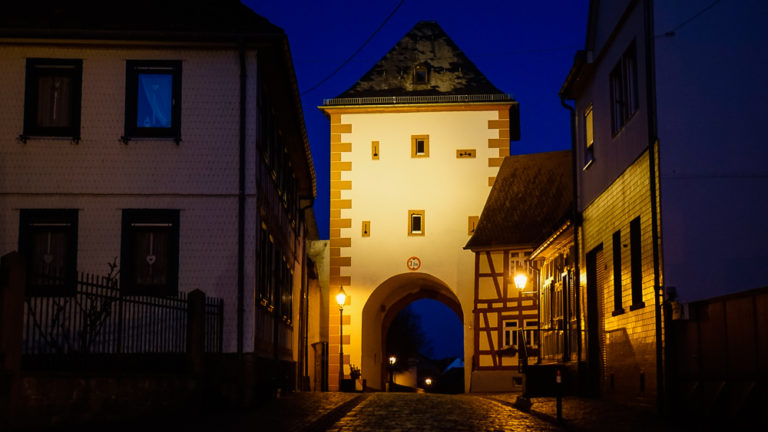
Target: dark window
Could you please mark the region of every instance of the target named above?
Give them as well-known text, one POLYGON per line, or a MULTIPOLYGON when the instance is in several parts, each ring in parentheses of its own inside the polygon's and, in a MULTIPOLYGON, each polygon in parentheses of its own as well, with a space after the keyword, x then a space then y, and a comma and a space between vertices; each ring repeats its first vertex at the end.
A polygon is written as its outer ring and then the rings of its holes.
POLYGON ((427 66, 423 64, 415 66, 414 71, 413 80, 414 84, 428 84, 429 80, 429 72, 427 66))
POLYGON ((29 58, 27 62, 25 98, 24 135, 31 136, 48 136, 71 137, 77 141, 80 136, 81 104, 82 70, 82 60, 62 59, 51 59, 29 58))
POLYGON ((425 152, 425 141, 422 139, 417 139, 415 145, 416 145, 416 149, 415 151, 417 155, 423 155, 425 152))
POLYGON ((409 210, 409 235, 424 235, 424 210, 409 210))
POLYGON ((644 307, 642 287, 642 270, 641 247, 641 235, 640 218, 638 217, 630 222, 631 263, 631 281, 632 301, 631 310, 644 307))
POLYGON ((122 220, 121 279, 121 290, 128 295, 171 296, 178 294, 179 231, 179 210, 127 209, 123 211, 122 220))
POLYGON ((283 319, 290 321, 292 318, 292 296, 293 276, 291 273, 289 265, 291 263, 284 260, 282 262, 282 271, 281 299, 280 306, 283 319))
POLYGON ((260 230, 259 249, 259 288, 258 290, 260 303, 264 306, 271 304, 271 262, 273 245, 269 238, 269 234, 263 225, 260 230))
POLYGON ((622 275, 621 252, 622 247, 621 242, 621 234, 620 230, 613 233, 613 267, 614 289, 614 307, 613 316, 618 315, 624 312, 622 304, 622 275))
POLYGON ((125 133, 126 138, 138 137, 175 138, 180 141, 181 103, 181 61, 132 61, 128 60, 126 72, 125 133))
POLYGON ((611 72, 610 77, 611 106, 612 114, 612 133, 615 135, 623 127, 638 108, 636 59, 636 51, 634 41, 622 56, 619 62, 611 72))
POLYGON ((272 280, 269 301, 273 307, 279 307, 279 296, 282 290, 282 281, 283 275, 282 270, 284 263, 282 256, 282 252, 279 246, 275 246, 273 249, 273 257, 271 274, 272 280))
POLYGON ((27 270, 27 281, 26 294, 33 296, 38 295, 57 296, 74 294, 76 281, 77 255, 78 210, 51 209, 20 210, 19 249, 26 260, 27 270))

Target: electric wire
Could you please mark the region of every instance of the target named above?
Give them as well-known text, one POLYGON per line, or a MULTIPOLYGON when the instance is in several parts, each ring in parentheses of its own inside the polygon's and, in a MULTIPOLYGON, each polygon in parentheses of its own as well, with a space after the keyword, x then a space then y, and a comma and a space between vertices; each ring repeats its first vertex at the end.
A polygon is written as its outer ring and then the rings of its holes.
POLYGON ((661 34, 657 34, 655 38, 664 37, 671 37, 675 35, 677 31, 678 31, 688 24, 695 20, 712 8, 722 0, 714 0, 713 2, 690 17, 682 22, 672 29, 661 34))
POLYGON ((344 67, 360 52, 387 23, 400 7, 404 4, 405 0, 401 0, 398 4, 375 31, 365 40, 361 46, 338 67, 327 76, 311 87, 307 90, 301 93, 302 96, 307 94, 315 90, 341 70, 344 67))

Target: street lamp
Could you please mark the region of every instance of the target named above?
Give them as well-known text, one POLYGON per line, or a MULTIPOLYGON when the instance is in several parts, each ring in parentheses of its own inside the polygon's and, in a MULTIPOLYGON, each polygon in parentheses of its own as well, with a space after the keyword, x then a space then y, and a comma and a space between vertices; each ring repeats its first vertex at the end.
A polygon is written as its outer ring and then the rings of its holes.
POLYGON ((343 353, 343 307, 346 301, 346 294, 342 286, 340 286, 340 290, 336 296, 336 301, 338 305, 339 309, 340 321, 340 327, 339 354, 340 358, 339 367, 339 391, 343 390, 342 389, 342 384, 344 376, 343 363, 344 354, 343 353))
MULTIPOLYGON (((514 282, 515 286, 518 290, 519 324, 519 328, 520 334, 518 338, 518 361, 523 377, 523 389, 522 396, 518 400, 518 404, 525 404, 527 401, 527 355, 524 336, 523 306, 523 292, 527 284, 527 275, 521 272, 514 275, 514 282)), ((528 406, 524 411, 527 411, 528 406)))
POLYGON ((390 377, 389 390, 391 391, 394 383, 393 376, 393 368, 397 360, 397 359, 394 355, 389 357, 390 373, 390 377))
POLYGON ((428 392, 431 387, 432 383, 432 379, 428 377, 425 380, 425 384, 428 392))

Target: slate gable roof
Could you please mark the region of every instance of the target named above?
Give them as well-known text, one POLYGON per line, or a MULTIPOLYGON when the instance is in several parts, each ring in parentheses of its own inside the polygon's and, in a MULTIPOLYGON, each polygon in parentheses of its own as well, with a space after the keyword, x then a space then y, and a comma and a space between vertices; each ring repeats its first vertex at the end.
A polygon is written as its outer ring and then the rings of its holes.
POLYGON ((509 156, 504 159, 483 210, 474 234, 464 248, 473 250, 492 249, 516 246, 528 246, 533 247, 545 239, 567 220, 573 207, 572 192, 571 150, 513 156, 509 156))
POLYGON ((503 93, 491 83, 448 36, 435 21, 420 21, 405 36, 354 85, 342 93, 336 98, 349 98, 399 96, 477 95, 494 95, 503 93), (426 66, 429 79, 427 84, 415 84, 413 78, 414 71, 417 64, 426 66))
POLYGON ((0 15, 0 37, 38 37, 119 39, 132 40, 233 40, 233 34, 247 38, 258 35, 262 39, 265 35, 284 36, 284 31, 236 0, 139 0, 121 1, 99 0, 17 0, 3 5, 3 11, 0 15))

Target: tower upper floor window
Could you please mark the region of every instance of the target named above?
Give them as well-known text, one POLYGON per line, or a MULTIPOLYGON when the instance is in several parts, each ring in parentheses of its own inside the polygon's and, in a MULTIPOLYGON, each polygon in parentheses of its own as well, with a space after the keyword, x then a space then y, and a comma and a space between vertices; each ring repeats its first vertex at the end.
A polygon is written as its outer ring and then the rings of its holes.
POLYGON ((624 53, 610 74, 610 90, 612 122, 612 132, 614 135, 619 132, 638 109, 637 70, 636 50, 634 40, 624 53))
POLYGON ((125 131, 126 137, 155 137, 180 138, 181 104, 181 61, 136 61, 128 60, 126 72, 125 131))
POLYGON ((408 236, 424 236, 425 232, 425 210, 408 210, 408 236))
POLYGON ((28 58, 26 68, 26 75, 24 121, 24 135, 33 136, 51 136, 79 138, 81 114, 82 60, 76 59, 52 59, 28 58))
POLYGON ((411 158, 429 157, 429 135, 413 135, 411 138, 411 158))
POLYGON ((429 83, 429 70, 425 64, 420 64, 415 66, 414 70, 413 79, 413 85, 423 85, 429 83))

